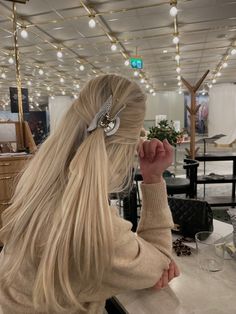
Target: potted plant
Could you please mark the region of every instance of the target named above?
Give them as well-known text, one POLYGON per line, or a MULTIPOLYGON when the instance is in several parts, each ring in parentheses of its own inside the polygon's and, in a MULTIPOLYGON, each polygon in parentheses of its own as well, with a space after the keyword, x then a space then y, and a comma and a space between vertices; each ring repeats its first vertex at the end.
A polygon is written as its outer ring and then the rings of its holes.
POLYGON ((168 121, 169 120, 161 120, 158 124, 158 125, 149 129, 148 139, 156 138, 162 141, 165 139, 167 139, 170 144, 174 146, 181 141, 183 134, 183 132, 179 132, 175 130, 172 119, 169 124, 168 121))

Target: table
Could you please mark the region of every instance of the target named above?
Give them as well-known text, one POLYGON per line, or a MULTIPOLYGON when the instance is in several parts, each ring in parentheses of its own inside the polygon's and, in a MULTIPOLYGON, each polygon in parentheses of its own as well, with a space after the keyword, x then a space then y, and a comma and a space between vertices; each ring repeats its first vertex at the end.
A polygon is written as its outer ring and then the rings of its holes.
MULTIPOLYGON (((236 313, 236 300, 235 296, 236 278, 236 261, 230 260, 225 260, 224 268, 221 272, 211 273, 200 270, 197 263, 196 253, 193 249, 193 255, 184 257, 176 257, 176 260, 181 270, 181 275, 170 282, 169 286, 159 291, 155 291, 151 289, 147 289, 138 291, 134 291, 124 294, 116 296, 128 313, 133 314, 232 314, 236 313)), ((228 225, 224 223, 214 220, 214 227, 216 232, 220 232, 224 236, 232 232, 232 225, 228 225)))
POLYGON ((197 179, 197 184, 206 184, 227 183, 231 183, 232 185, 232 193, 230 198, 228 197, 221 197, 219 200, 216 195, 216 197, 214 197, 214 200, 206 199, 212 207, 213 206, 235 206, 236 204, 235 194, 236 180, 236 153, 208 153, 204 154, 199 154, 194 157, 198 161, 203 161, 204 163, 208 161, 233 161, 232 175, 224 175, 223 174, 224 178, 214 179, 209 178, 207 179, 206 180, 204 176, 198 176, 197 179))

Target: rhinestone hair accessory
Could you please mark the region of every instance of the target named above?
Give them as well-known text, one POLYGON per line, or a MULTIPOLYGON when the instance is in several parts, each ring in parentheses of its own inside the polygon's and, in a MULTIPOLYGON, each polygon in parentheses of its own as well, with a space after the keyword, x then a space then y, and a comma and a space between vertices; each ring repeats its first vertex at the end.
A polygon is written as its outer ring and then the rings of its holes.
POLYGON ((110 136, 116 133, 119 128, 120 124, 120 120, 119 115, 121 111, 125 108, 125 105, 116 113, 114 117, 111 117, 110 114, 111 106, 112 108, 113 99, 112 94, 105 102, 90 124, 87 130, 88 132, 92 132, 93 131, 99 127, 103 128, 106 135, 106 136, 110 136))

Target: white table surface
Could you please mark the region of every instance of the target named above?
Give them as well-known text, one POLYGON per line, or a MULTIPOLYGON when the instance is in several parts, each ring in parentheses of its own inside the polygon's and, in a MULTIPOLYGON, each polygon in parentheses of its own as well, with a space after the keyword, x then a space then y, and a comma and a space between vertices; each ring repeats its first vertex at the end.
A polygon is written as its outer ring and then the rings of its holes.
MULTIPOLYGON (((147 289, 138 291, 134 291, 117 296, 118 299, 125 308, 129 314, 236 314, 236 261, 232 260, 225 260, 224 269, 218 272, 212 273, 201 270, 197 263, 196 250, 192 248, 192 255, 177 257, 175 259, 181 270, 181 275, 170 282, 169 286, 159 291, 155 291, 152 289, 147 289)), ((232 225, 214 220, 214 231, 225 236, 232 232, 232 225)))

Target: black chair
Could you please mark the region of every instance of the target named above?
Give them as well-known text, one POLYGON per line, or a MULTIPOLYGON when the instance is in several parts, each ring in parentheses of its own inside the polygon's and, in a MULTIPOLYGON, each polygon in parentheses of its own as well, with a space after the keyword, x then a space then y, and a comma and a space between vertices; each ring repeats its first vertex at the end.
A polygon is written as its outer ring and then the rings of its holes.
POLYGON ((195 160, 186 158, 188 159, 184 159, 184 163, 183 167, 186 171, 186 178, 174 177, 164 177, 164 178, 166 182, 167 190, 167 194, 172 196, 176 194, 186 194, 187 197, 192 198, 196 198, 197 196, 197 169, 199 165, 199 162, 195 160))

